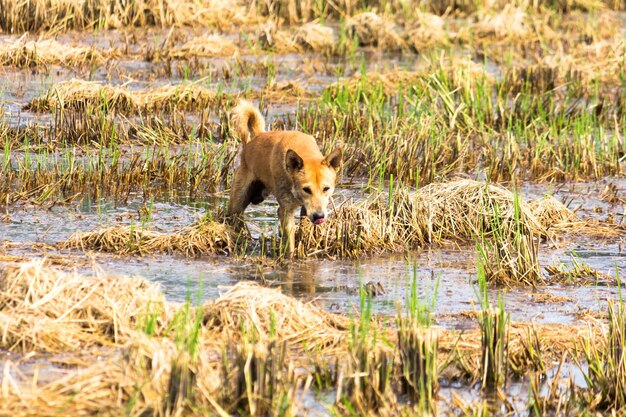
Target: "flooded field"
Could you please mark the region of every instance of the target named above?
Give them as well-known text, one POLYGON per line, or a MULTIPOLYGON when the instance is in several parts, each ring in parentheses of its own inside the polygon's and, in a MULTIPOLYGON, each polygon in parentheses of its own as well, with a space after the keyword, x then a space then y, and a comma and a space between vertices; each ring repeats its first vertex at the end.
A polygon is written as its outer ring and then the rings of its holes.
POLYGON ((329 2, 182 0, 175 5, 154 0, 123 4, 106 0, 26 3, 0 0, 0 330, 0 415, 272 415, 455 415, 618 415, 626 410, 626 321, 620 288, 626 261, 626 142, 625 3, 617 1, 503 2, 457 2, 349 1, 329 2), (345 156, 328 219, 321 227, 299 218, 293 259, 282 250, 275 198, 246 209, 247 232, 239 233, 224 218, 240 148, 229 114, 241 98, 258 105, 271 130, 299 130, 314 136, 324 154, 341 145, 345 156))

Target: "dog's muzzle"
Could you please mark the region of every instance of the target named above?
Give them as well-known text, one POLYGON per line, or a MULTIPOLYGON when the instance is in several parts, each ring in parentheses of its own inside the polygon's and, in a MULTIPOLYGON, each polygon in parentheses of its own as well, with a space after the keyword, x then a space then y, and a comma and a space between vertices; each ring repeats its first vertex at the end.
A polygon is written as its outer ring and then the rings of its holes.
POLYGON ((316 225, 322 224, 325 220, 325 214, 323 213, 314 213, 312 216, 312 222, 316 225))

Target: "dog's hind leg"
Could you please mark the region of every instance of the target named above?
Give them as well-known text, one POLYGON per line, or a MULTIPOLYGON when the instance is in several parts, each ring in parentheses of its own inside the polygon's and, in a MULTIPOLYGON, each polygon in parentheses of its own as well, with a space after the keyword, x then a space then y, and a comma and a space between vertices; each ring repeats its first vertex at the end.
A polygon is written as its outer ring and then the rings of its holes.
POLYGON ((251 202, 251 186, 254 182, 249 173, 245 168, 240 168, 236 173, 231 187, 228 210, 228 220, 236 230, 240 230, 244 225, 242 214, 251 202))

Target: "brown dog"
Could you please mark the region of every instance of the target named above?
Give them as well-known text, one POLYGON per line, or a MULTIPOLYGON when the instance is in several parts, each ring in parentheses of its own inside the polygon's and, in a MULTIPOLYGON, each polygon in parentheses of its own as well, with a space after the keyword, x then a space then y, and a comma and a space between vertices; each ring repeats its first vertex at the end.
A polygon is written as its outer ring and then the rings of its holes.
POLYGON ((336 178, 342 159, 342 150, 338 147, 325 157, 321 153, 313 137, 297 131, 265 131, 265 121, 258 109, 248 102, 242 100, 232 111, 233 126, 243 145, 240 165, 235 175, 230 194, 228 214, 238 228, 243 226, 240 216, 250 203, 258 204, 271 194, 275 196, 279 204, 278 214, 283 238, 288 240, 287 246, 289 255, 293 255, 295 235, 295 215, 298 208, 302 208, 302 215, 306 215, 315 224, 321 224, 326 218, 329 199, 334 190, 336 178))

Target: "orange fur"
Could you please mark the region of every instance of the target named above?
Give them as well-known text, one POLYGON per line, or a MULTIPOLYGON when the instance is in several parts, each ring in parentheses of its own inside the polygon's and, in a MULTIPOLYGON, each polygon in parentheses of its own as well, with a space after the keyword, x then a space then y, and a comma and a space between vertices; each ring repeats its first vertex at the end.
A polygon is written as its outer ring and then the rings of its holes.
POLYGON ((232 111, 232 119, 235 131, 243 144, 245 144, 252 138, 265 131, 265 121, 259 110, 249 102, 242 99, 232 111))
POLYGON ((342 150, 338 147, 325 157, 321 153, 313 137, 297 131, 264 131, 265 122, 260 112, 249 103, 241 101, 233 110, 232 117, 236 131, 243 144, 240 166, 236 172, 231 189, 228 214, 238 228, 243 226, 240 217, 250 203, 258 204, 271 194, 275 196, 279 204, 278 212, 283 239, 288 239, 287 247, 290 255, 294 253, 295 221, 295 214, 298 208, 316 224, 322 223, 327 215, 328 203, 335 187, 336 177, 341 165, 342 150))

